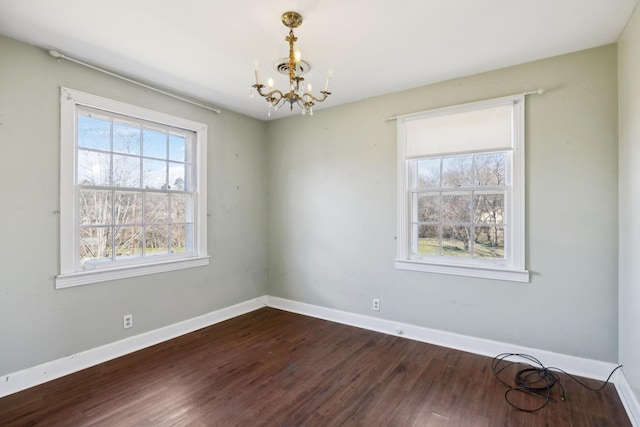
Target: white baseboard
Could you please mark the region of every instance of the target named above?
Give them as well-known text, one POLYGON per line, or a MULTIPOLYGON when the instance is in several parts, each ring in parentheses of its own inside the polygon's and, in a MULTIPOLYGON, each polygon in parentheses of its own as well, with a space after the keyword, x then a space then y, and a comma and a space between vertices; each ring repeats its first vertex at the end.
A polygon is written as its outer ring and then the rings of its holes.
POLYGON ((640 427, 640 403, 624 375, 624 367, 614 375, 614 382, 622 403, 628 415, 633 427, 640 427))
MULTIPOLYGON (((611 363, 593 360, 463 335, 352 313, 271 296, 262 296, 191 319, 138 335, 3 376, 0 379, 0 398, 133 352, 255 310, 267 306, 291 312, 414 340, 491 357, 504 353, 524 353, 535 357, 548 367, 556 367, 574 375, 601 380, 605 380, 616 365, 611 363)), ((640 404, 623 374, 619 369, 611 380, 615 385, 621 400, 634 427, 640 427, 640 404)))
MULTIPOLYGON (((616 365, 611 363, 593 360, 489 340, 421 327, 383 319, 308 304, 267 295, 267 306, 322 319, 392 335, 402 336, 409 339, 491 357, 504 353, 514 353, 531 355, 541 361, 545 366, 558 368, 570 374, 605 381, 616 365)), ((609 380, 614 384, 628 416, 633 427, 640 427, 640 404, 620 368, 609 380)))
POLYGON ((363 315, 356 314, 275 297, 267 296, 267 305, 271 307, 371 330, 387 334, 395 335, 414 340, 482 355, 492 357, 502 353, 519 353, 531 355, 540 360, 545 366, 558 368, 574 375, 605 381, 616 365, 611 363, 582 358, 495 341, 452 333, 363 315))
POLYGON ((266 306, 266 297, 259 297, 197 317, 108 344, 6 375, 0 377, 0 398, 78 371, 171 339, 266 306))

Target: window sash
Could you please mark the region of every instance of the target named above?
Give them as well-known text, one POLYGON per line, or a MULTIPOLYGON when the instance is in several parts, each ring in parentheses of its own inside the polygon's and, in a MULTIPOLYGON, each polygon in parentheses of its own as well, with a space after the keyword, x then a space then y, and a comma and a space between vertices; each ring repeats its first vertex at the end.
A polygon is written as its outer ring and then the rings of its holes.
MULTIPOLYGON (((60 251, 60 273, 56 278, 56 287, 60 288, 193 267, 208 264, 206 229, 206 165, 207 125, 66 88, 61 88, 61 164, 60 251), (138 192, 143 195, 155 193, 176 196, 187 195, 191 200, 192 209, 186 215, 190 219, 183 221, 170 218, 162 223, 170 230, 173 225, 188 228, 193 237, 189 243, 184 242, 193 250, 167 254, 163 256, 133 257, 106 262, 93 261, 80 263, 80 244, 81 226, 79 219, 79 192, 87 189, 120 192, 138 192), (98 116, 111 117, 120 124, 140 126, 144 129, 168 131, 169 145, 172 136, 191 138, 190 147, 183 161, 167 145, 167 153, 163 160, 167 164, 185 164, 185 189, 160 188, 156 189, 143 188, 143 182, 132 186, 117 186, 109 179, 106 185, 86 185, 77 182, 78 151, 84 149, 77 146, 78 114, 86 114, 87 110, 98 116)), ((124 154, 113 152, 112 141, 108 150, 90 149, 96 152, 104 152, 110 156, 124 154)), ((113 230, 122 224, 107 224, 113 230)), ((131 157, 146 158, 135 153, 131 157)), ((166 177, 170 175, 167 168, 166 177)), ((171 236, 171 230, 166 235, 171 236)))

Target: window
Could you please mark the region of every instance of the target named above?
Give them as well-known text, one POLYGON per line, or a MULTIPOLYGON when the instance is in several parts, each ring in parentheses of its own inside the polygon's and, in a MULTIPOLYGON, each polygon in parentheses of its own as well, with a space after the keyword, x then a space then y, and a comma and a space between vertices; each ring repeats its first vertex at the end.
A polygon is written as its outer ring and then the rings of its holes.
POLYGON ((398 117, 398 242, 396 268, 420 271, 527 282, 529 277, 524 264, 524 95, 519 95, 434 110, 398 117))
POLYGON ((60 288, 204 265, 208 264, 206 238, 206 125, 76 91, 62 87, 61 107, 61 271, 56 280, 56 287, 60 288))

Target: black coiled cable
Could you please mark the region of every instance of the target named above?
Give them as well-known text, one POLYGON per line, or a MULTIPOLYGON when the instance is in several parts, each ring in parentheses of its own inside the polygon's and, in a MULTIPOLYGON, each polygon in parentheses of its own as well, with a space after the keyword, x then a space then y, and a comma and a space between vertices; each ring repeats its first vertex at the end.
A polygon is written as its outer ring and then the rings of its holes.
POLYGON ((545 367, 539 360, 532 356, 526 354, 512 353, 502 353, 493 358, 492 365, 492 370, 495 377, 508 388, 505 392, 505 399, 510 405, 519 410, 529 412, 534 412, 539 410, 546 406, 550 401, 555 402, 557 401, 551 397, 551 390, 557 383, 561 390, 561 400, 566 400, 565 395, 565 390, 556 372, 561 372, 587 389, 595 392, 602 390, 616 370, 622 367, 622 364, 613 369, 604 383, 601 387, 595 389, 588 386, 575 377, 559 368, 549 367, 545 367), (524 393, 542 399, 542 404, 538 406, 533 405, 527 408, 513 402, 516 397, 515 393, 524 393), (516 371, 514 378, 514 384, 510 384, 501 378, 500 374, 507 369, 515 365, 524 365, 528 367, 516 371), (509 358, 518 358, 523 360, 517 361, 505 360, 509 358))

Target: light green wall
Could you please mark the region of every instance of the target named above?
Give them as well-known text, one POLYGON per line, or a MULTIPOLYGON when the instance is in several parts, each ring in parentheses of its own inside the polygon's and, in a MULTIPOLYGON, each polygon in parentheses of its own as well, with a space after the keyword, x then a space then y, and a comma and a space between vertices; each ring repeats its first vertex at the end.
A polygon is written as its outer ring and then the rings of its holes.
POLYGON ((191 318, 266 294, 266 166, 265 123, 227 111, 220 115, 140 88, 69 62, 58 62, 44 51, 0 36, 0 237, 0 375, 9 373, 191 318), (54 277, 59 271, 59 240, 58 229, 60 133, 59 90, 60 85, 208 124, 208 243, 211 262, 209 266, 131 279, 58 290, 54 290, 54 277), (134 314, 134 327, 126 332, 122 328, 122 315, 134 314))
POLYGON ((617 110, 616 45, 611 45, 374 98, 316 112, 313 117, 292 117, 268 123, 268 294, 312 304, 453 332, 603 361, 617 362, 617 174, 617 110), (531 282, 526 284, 395 270, 396 196, 396 125, 386 117, 539 89, 546 88, 546 94, 529 96, 526 103, 527 266, 531 272, 531 282), (381 312, 371 311, 371 298, 380 298, 381 312))
POLYGON ((459 333, 605 361, 617 362, 617 109, 616 46, 608 46, 317 111, 313 117, 290 117, 266 124, 226 110, 220 115, 156 94, 68 62, 57 62, 44 51, 0 36, 0 207, 0 343, 0 376, 193 317, 264 294, 459 333), (207 123, 209 127, 209 246, 213 262, 207 267, 55 291, 53 279, 58 270, 59 130, 59 85, 207 123), (523 92, 541 87, 548 89, 546 94, 527 98, 527 264, 533 275, 530 284, 495 281, 395 270, 396 123, 383 120, 394 115, 523 92), (123 332, 121 322, 123 313, 134 313, 134 328, 123 332), (381 299, 381 312, 370 311, 371 298, 381 299))
POLYGON ((619 159, 620 175, 619 185, 620 197, 619 234, 620 244, 620 304, 619 357, 627 380, 640 401, 640 263, 638 257, 638 244, 640 237, 640 148, 640 11, 636 10, 632 16, 618 44, 619 107, 620 111, 619 123, 620 153, 619 159))

